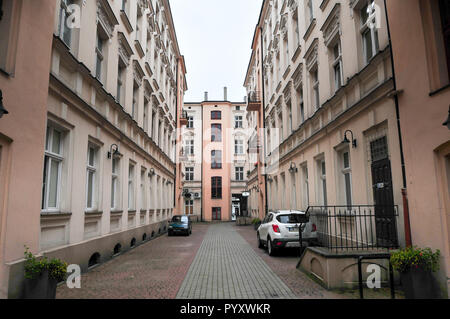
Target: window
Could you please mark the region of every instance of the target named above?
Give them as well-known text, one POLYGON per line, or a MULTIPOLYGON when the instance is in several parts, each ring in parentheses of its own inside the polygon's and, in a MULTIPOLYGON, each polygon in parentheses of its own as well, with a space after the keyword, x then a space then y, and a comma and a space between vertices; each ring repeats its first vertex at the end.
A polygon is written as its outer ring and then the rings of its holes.
POLYGON ((185 200, 185 215, 193 215, 194 201, 192 200, 185 200))
POLYGON ((102 81, 102 75, 103 69, 102 71, 104 59, 104 45, 105 41, 99 31, 97 31, 97 35, 96 50, 95 49, 96 55, 96 78, 100 81, 102 81))
POLYGON ((146 133, 148 133, 148 123, 149 119, 148 114, 148 103, 146 100, 144 106, 143 123, 143 128, 146 133))
POLYGON ((212 210, 212 220, 221 220, 221 207, 213 207, 212 210))
POLYGON ((118 69, 117 88, 117 101, 119 104, 123 104, 122 98, 124 95, 124 86, 125 88, 124 82, 126 67, 120 62, 119 61, 118 69))
POLYGON ((211 180, 211 198, 214 199, 221 199, 222 197, 222 177, 212 177, 211 180))
POLYGON ((211 141, 214 142, 220 142, 222 141, 221 128, 222 128, 221 124, 212 124, 211 127, 211 141))
POLYGON ((302 166, 302 170, 303 188, 303 193, 302 191, 303 199, 303 207, 306 208, 309 206, 309 184, 308 169, 306 164, 302 166))
POLYGON ((243 128, 243 117, 241 116, 235 116, 235 128, 243 128))
POLYGON ((241 107, 240 106, 236 106, 236 111, 240 111, 241 107))
POLYGON ((278 117, 278 125, 279 125, 278 129, 280 137, 280 141, 283 141, 284 140, 283 127, 283 119, 282 112, 279 112, 278 117))
POLYGON ((375 12, 375 5, 374 0, 366 0, 367 4, 361 9, 360 13, 361 23, 361 27, 360 31, 362 36, 364 57, 365 59, 365 64, 369 63, 371 59, 375 56, 378 50, 378 34, 375 21, 376 16, 371 14, 375 12))
POLYGON ((189 156, 193 156, 194 154, 194 140, 192 139, 190 139, 185 141, 185 154, 189 156))
POLYGON ((450 4, 448 0, 439 0, 439 7, 441 15, 442 30, 444 41, 444 45, 446 53, 447 61, 447 67, 449 78, 450 76, 450 4))
POLYGON ((341 88, 343 81, 342 57, 341 45, 340 41, 338 41, 338 42, 333 48, 334 59, 333 63, 334 77, 334 83, 335 91, 339 90, 341 88))
POLYGON ((312 0, 308 0, 307 6, 308 10, 309 23, 311 24, 314 18, 313 2, 312 0))
POLYGON ((146 210, 147 206, 146 198, 145 185, 145 176, 146 170, 144 169, 141 170, 140 187, 141 205, 140 209, 142 210, 146 210))
POLYGON ((214 120, 220 120, 221 118, 221 111, 211 111, 211 119, 214 120))
POLYGON ((119 206, 119 202, 120 194, 119 188, 120 168, 120 159, 117 157, 113 157, 112 162, 112 170, 111 191, 111 208, 116 210, 119 206))
POLYGON ((244 167, 236 167, 235 170, 235 177, 236 181, 243 181, 244 179, 244 167))
POLYGON ((48 126, 47 129, 45 149, 45 154, 43 179, 42 210, 58 210, 60 202, 60 189, 62 169, 62 164, 64 159, 63 154, 63 141, 64 137, 63 133, 55 128, 48 126))
POLYGON ((22 12, 20 2, 15 0, 2 0, 0 3, 1 16, 0 17, 0 68, 9 74, 14 73, 17 49, 17 41, 22 12))
POLYGON ((313 100, 313 104, 315 108, 315 110, 318 110, 320 106, 320 102, 319 85, 318 70, 316 65, 315 69, 312 70, 310 74, 311 76, 312 92, 313 100))
POLYGON ((128 0, 122 0, 122 5, 121 10, 124 11, 128 16, 128 0))
POLYGON ((68 19, 71 15, 72 14, 69 8, 70 5, 74 4, 74 0, 61 0, 60 4, 59 25, 59 35, 65 44, 70 47, 71 45, 72 29, 68 27, 68 19))
POLYGON ((343 176, 345 195, 346 204, 349 206, 353 205, 352 204, 352 200, 351 179, 351 172, 350 159, 350 155, 348 151, 346 151, 342 153, 342 167, 341 171, 343 176))
POLYGON ((215 150, 211 151, 211 168, 214 169, 221 169, 222 167, 222 151, 218 150, 215 150))
POLYGON ((133 87, 133 92, 132 109, 132 118, 135 120, 137 120, 138 108, 138 97, 139 87, 135 85, 133 87))
POLYGON ((134 174, 135 174, 134 170, 135 168, 133 164, 130 164, 129 166, 128 181, 128 209, 130 210, 134 210, 135 208, 135 204, 134 179, 134 174))
POLYGON ((244 141, 240 139, 235 139, 235 154, 238 155, 243 155, 244 153, 244 141))
POLYGON ((194 128, 194 117, 192 116, 188 116, 187 119, 188 123, 187 124, 187 128, 194 128))
POLYGON ((98 184, 97 180, 98 162, 97 158, 98 150, 94 145, 90 144, 88 145, 87 164, 87 183, 86 208, 89 210, 95 209, 97 207, 96 203, 97 199, 97 184, 98 184))
POLYGON ((185 170, 185 180, 188 181, 193 181, 194 179, 194 167, 186 167, 185 170))
POLYGON ((327 204, 327 196, 326 175, 326 168, 325 161, 323 160, 319 160, 318 162, 317 160, 318 168, 318 196, 319 196, 318 200, 320 204, 326 206, 327 204))
POLYGON ((304 100, 303 97, 303 91, 301 87, 301 86, 297 89, 297 93, 299 104, 299 115, 300 123, 303 123, 305 120, 304 100))
POLYGON ((291 135, 293 127, 292 109, 292 106, 291 101, 288 101, 287 104, 288 120, 288 126, 287 128, 288 132, 288 136, 291 135))

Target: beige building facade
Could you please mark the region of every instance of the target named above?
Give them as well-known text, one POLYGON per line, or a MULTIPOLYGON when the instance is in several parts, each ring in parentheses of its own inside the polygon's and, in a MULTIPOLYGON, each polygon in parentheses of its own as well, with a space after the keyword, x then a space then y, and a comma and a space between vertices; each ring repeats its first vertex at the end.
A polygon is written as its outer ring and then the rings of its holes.
MULTIPOLYGON (((260 158, 267 159, 258 171, 264 172, 265 180, 260 180, 254 171, 253 182, 257 190, 267 184, 267 203, 260 201, 257 210, 261 217, 263 211, 281 209, 296 209, 305 211, 311 206, 329 207, 334 206, 385 205, 397 207, 392 217, 395 223, 395 240, 404 245, 403 201, 402 194, 403 183, 400 143, 395 104, 391 97, 394 87, 388 33, 383 1, 376 0, 344 1, 276 1, 264 1, 253 42, 253 52, 246 77, 245 85, 249 94, 248 111, 256 114, 256 123, 263 116, 264 139, 260 158)), ((259 202, 255 198, 251 209, 259 202)))
POLYGON ((441 269, 438 275, 444 297, 448 297, 450 281, 450 240, 449 236, 450 224, 450 133, 449 129, 450 111, 450 7, 449 1, 429 1, 415 0, 407 2, 388 0, 387 7, 392 43, 399 113, 404 151, 412 244, 422 247, 428 247, 441 250, 441 269))
POLYGON ((183 199, 183 213, 194 217, 195 220, 208 221, 230 221, 241 215, 247 215, 247 197, 243 196, 246 190, 247 180, 246 172, 250 170, 247 151, 248 133, 248 128, 246 116, 245 103, 236 103, 227 101, 227 88, 224 88, 224 101, 209 101, 206 93, 204 102, 196 103, 185 102, 184 107, 187 124, 182 130, 183 142, 183 155, 182 160, 183 182, 181 195, 183 199))
POLYGON ((176 160, 176 129, 186 86, 184 60, 180 53, 168 1, 160 0, 147 1, 127 0, 113 2, 104 0, 91 1, 57 0, 55 15, 51 17, 53 37, 49 37, 47 53, 48 69, 39 71, 51 79, 42 92, 46 92, 42 105, 46 105, 44 124, 41 128, 42 142, 35 144, 41 147, 38 173, 40 199, 34 202, 40 206, 28 211, 41 218, 29 231, 35 237, 16 239, 9 280, 19 280, 6 293, 11 297, 20 296, 20 281, 23 251, 23 245, 31 246, 33 253, 60 258, 71 264, 79 264, 83 271, 141 243, 164 233, 175 206, 176 160))

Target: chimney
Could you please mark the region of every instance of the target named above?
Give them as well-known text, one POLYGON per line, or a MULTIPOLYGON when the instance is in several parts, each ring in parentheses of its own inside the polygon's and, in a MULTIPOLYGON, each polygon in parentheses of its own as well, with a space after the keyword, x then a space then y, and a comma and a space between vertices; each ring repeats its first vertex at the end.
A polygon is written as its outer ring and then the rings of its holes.
POLYGON ((205 92, 204 97, 204 101, 208 101, 208 92, 205 92))
POLYGON ((224 101, 227 101, 227 87, 224 87, 224 101))

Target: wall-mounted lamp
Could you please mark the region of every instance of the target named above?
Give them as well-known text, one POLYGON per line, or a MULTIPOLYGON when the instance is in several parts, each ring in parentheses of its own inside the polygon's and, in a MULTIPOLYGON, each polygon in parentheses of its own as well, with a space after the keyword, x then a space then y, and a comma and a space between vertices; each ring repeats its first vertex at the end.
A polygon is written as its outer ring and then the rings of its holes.
POLYGON ((1 89, 0 92, 0 118, 4 117, 2 116, 9 113, 4 107, 3 104, 3 97, 1 89))
POLYGON ((119 148, 117 144, 112 144, 110 147, 110 149, 107 156, 108 156, 108 159, 110 159, 114 156, 118 156, 123 155, 119 152, 119 148))
POLYGON ((155 169, 154 168, 150 168, 148 175, 148 177, 154 176, 155 174, 155 169))
POLYGON ((450 105, 449 108, 449 112, 448 117, 446 121, 446 122, 443 123, 444 126, 448 126, 447 127, 450 131, 450 105))
POLYGON ((267 178, 268 182, 273 182, 273 179, 269 174, 267 178))
POLYGON ((296 172, 294 173, 298 172, 298 168, 297 168, 295 163, 293 162, 291 162, 289 170, 289 172, 293 173, 296 172))
POLYGON ((355 138, 354 140, 354 136, 352 131, 350 130, 346 130, 348 131, 345 131, 344 135, 344 139, 342 143, 349 144, 351 143, 354 149, 355 148, 357 147, 357 142, 355 138), (347 137, 347 133, 350 132, 351 134, 351 142, 347 137))

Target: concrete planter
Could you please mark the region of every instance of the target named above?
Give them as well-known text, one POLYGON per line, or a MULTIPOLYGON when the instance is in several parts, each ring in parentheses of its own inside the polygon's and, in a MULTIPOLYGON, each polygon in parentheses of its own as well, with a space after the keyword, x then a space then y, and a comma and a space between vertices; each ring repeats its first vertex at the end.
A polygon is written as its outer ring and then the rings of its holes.
POLYGON ((24 292, 23 299, 56 299, 56 294, 57 280, 49 278, 49 274, 48 271, 44 271, 40 276, 34 279, 26 279, 24 283, 24 292))
POLYGON ((425 271, 420 269, 418 270, 412 270, 406 273, 401 273, 400 275, 401 283, 407 299, 439 299, 441 298, 439 286, 431 271, 425 271))

